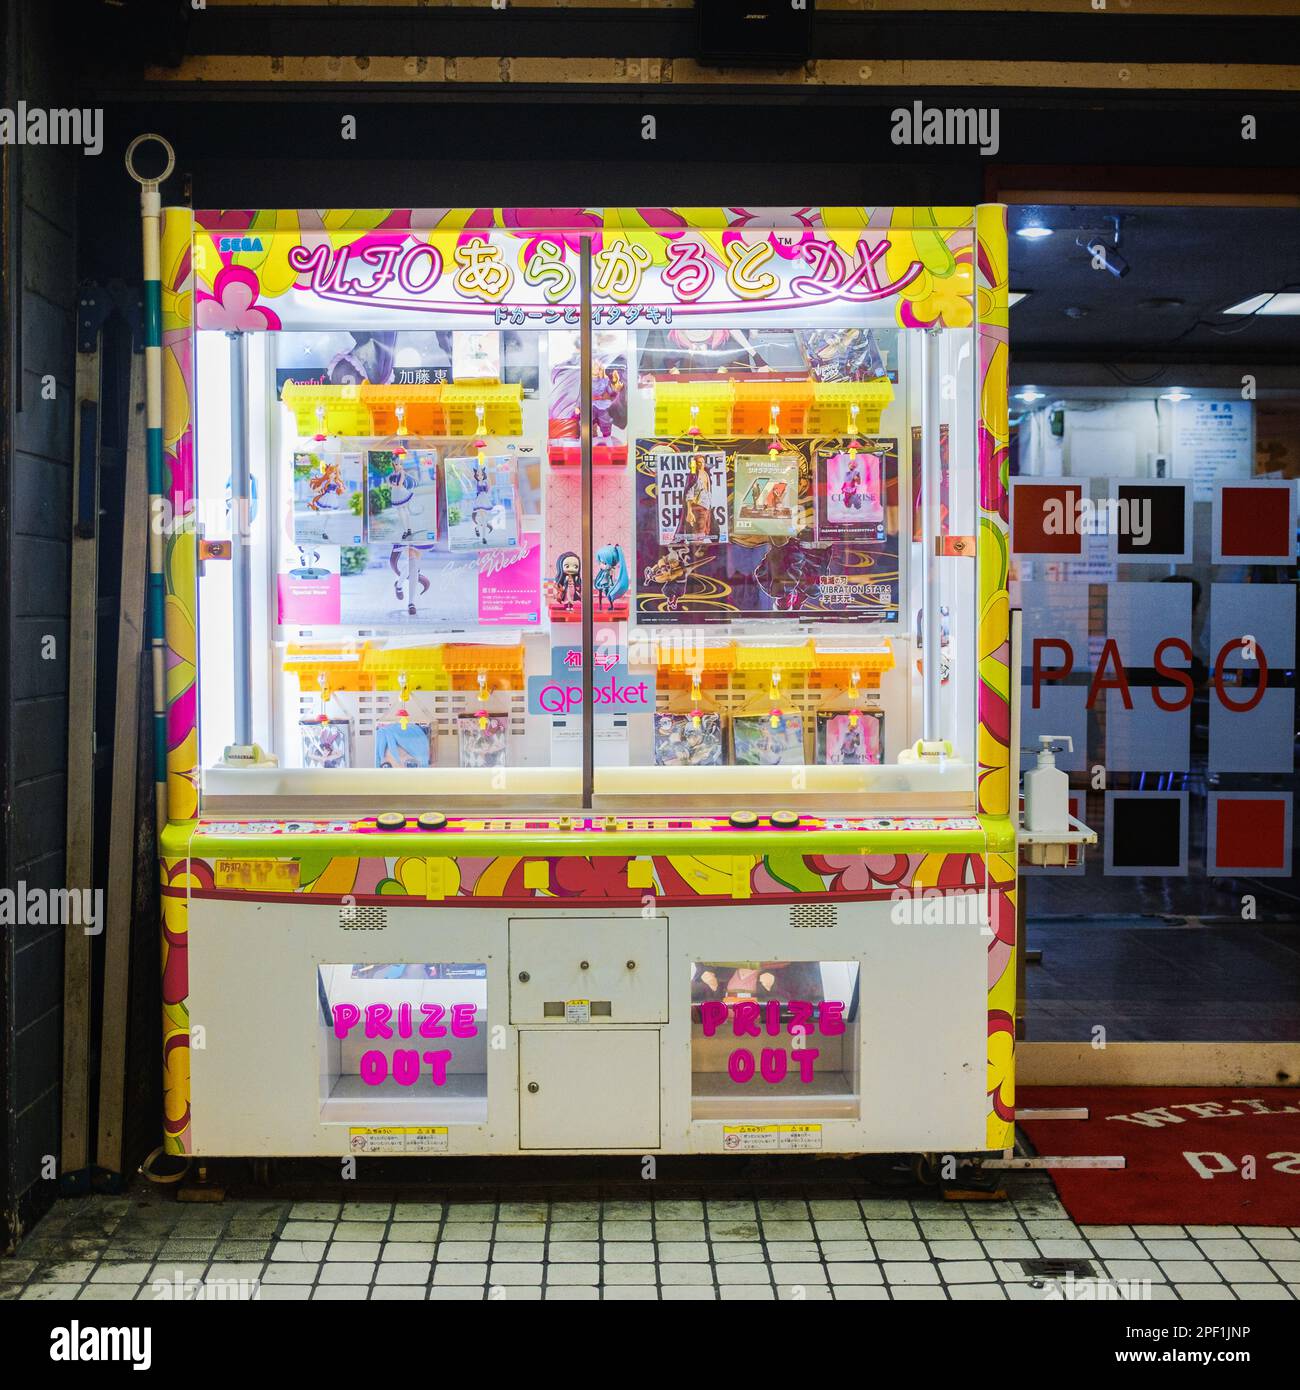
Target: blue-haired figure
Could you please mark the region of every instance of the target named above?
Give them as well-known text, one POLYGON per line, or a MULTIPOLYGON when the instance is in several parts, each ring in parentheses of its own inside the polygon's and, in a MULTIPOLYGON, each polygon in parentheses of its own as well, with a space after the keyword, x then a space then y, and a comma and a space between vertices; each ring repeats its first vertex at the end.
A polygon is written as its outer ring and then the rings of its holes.
POLYGON ((616 543, 602 547, 596 554, 597 571, 593 582, 598 608, 602 597, 606 606, 612 610, 630 587, 629 575, 621 547, 616 543))

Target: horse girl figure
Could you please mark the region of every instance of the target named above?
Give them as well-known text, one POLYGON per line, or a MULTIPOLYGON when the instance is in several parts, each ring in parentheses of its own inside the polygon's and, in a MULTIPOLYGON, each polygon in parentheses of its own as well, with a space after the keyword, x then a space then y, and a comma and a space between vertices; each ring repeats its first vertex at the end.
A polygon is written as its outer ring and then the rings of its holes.
POLYGON ((307 481, 311 494, 307 505, 312 511, 337 510, 340 504, 336 501, 323 509, 322 505, 327 497, 336 496, 341 499, 345 493, 340 464, 335 460, 325 460, 320 463, 320 471, 312 474, 307 481))

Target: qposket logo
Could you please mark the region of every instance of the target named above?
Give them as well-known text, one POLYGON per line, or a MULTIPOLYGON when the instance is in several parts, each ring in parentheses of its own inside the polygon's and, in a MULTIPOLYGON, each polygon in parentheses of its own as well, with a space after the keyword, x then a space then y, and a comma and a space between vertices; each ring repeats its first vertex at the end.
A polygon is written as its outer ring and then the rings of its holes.
POLYGON ((1000 147, 999 129, 1000 113, 997 108, 965 108, 927 107, 918 99, 909 107, 895 108, 891 113, 891 140, 896 145, 975 145, 985 157, 996 155, 1000 147))
POLYGON ((98 156, 103 150, 103 112, 101 108, 57 109, 30 106, 23 100, 14 108, 0 108, 0 144, 42 146, 82 146, 84 155, 98 156))
POLYGON ((147 1327, 107 1327, 83 1326, 76 1320, 68 1326, 58 1326, 51 1330, 50 1359, 54 1361, 130 1361, 134 1370, 148 1370, 151 1365, 151 1329, 147 1327))

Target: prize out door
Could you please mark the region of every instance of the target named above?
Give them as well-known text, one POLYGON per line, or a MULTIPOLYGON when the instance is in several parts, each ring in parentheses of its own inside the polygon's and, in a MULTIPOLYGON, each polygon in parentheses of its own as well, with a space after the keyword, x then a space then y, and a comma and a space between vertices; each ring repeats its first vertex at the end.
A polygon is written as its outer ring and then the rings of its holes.
POLYGON ((656 1149, 661 1143, 659 1052, 661 1034, 655 1029, 600 1029, 583 1027, 521 1030, 519 1037, 520 1081, 520 1149, 656 1149))

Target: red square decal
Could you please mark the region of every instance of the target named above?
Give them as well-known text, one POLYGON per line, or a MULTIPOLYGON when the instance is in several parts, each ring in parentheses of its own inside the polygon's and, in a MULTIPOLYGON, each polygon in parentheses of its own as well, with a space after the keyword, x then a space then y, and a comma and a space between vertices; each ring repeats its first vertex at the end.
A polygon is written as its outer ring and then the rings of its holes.
POLYGON ((1225 486, 1222 490, 1221 549, 1222 556, 1264 556, 1275 555, 1284 560, 1290 557, 1290 496, 1288 488, 1252 488, 1225 486))
POLYGON ((1220 798, 1217 802, 1217 823, 1215 849, 1217 870, 1284 868, 1286 860, 1285 826, 1286 820, 1284 801, 1277 797, 1255 799, 1243 798, 1220 798))
POLYGON ((1079 524, 1079 504, 1082 498, 1082 485, 1077 483, 1044 482, 1016 479, 1013 485, 1012 532, 1012 551, 1019 554, 1080 556, 1082 552, 1082 537, 1079 524))

